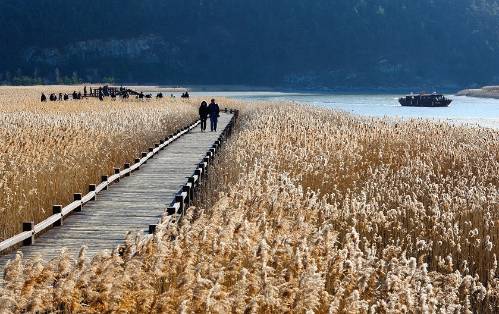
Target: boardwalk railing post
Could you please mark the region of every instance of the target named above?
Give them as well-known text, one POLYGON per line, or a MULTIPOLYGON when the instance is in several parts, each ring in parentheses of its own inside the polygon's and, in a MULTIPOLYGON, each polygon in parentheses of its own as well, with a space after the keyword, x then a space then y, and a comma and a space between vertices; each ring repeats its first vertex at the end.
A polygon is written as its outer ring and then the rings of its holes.
POLYGON ((148 229, 149 234, 153 234, 156 233, 157 227, 159 225, 155 224, 151 224, 150 226, 149 224, 149 231, 148 229))
POLYGON ((175 214, 175 207, 168 207, 167 210, 167 215, 168 215, 170 216, 175 214))
POLYGON ((184 185, 182 189, 182 191, 187 193, 187 195, 184 201, 185 201, 185 203, 189 206, 191 203, 191 187, 187 186, 189 185, 184 185))
POLYGON ((205 176, 209 175, 208 174, 208 166, 206 166, 210 163, 210 159, 207 155, 206 158, 205 156, 203 160, 205 164, 205 166, 203 168, 205 176))
POLYGON ((178 213, 181 215, 183 215, 185 206, 183 197, 180 195, 176 195, 175 198, 175 202, 179 203, 180 205, 180 207, 178 213))
POLYGON ((205 178, 206 176, 206 166, 205 161, 206 163, 206 158, 205 158, 202 163, 199 164, 199 166, 202 170, 202 174, 205 178))
MULTIPOLYGON (((120 171, 120 168, 114 168, 114 174, 117 175, 119 175, 120 171)), ((120 177, 118 176, 118 179, 117 177, 116 182, 119 182, 120 181, 120 177)))
POLYGON ((190 194, 189 196, 191 201, 192 202, 194 198, 195 188, 195 184, 194 177, 192 176, 188 178, 188 183, 192 184, 191 185, 190 194))
MULTIPOLYGON (((141 159, 137 158, 134 160, 135 164, 137 164, 141 161, 139 160, 141 159)), ((140 169, 140 165, 139 168, 138 166, 136 170, 139 170, 140 169)))
MULTIPOLYGON (((53 205, 53 213, 54 215, 63 213, 62 212, 62 205, 53 205)), ((63 224, 63 219, 62 214, 60 218, 60 219, 53 224, 53 226, 62 226, 63 224)))
MULTIPOLYGON (((124 166, 125 171, 126 170, 130 168, 130 163, 125 163, 124 166)), ((125 177, 129 177, 130 176, 130 172, 126 174, 125 177)))
MULTIPOLYGON (((142 158, 148 157, 147 156, 148 153, 147 152, 142 152, 142 156, 141 154, 142 158)), ((145 165, 147 162, 147 160, 145 160, 144 163, 145 165)))
POLYGON ((80 205, 74 210, 77 212, 81 212, 82 210, 82 206, 81 202, 82 198, 82 194, 80 193, 74 193, 74 201, 80 201, 80 205))
POLYGON ((197 184, 200 185, 202 180, 202 169, 201 167, 197 169, 196 169, 194 173, 194 174, 198 176, 198 179, 197 184))
MULTIPOLYGON (((34 229, 34 222, 30 221, 32 222, 23 222, 22 227, 23 232, 29 231, 33 231, 34 229)), ((26 239, 23 241, 23 245, 28 246, 34 244, 35 240, 34 234, 32 234, 30 238, 26 239)))
MULTIPOLYGON (((101 177, 101 182, 103 183, 108 181, 108 177, 109 176, 105 175, 101 177)), ((102 190, 108 190, 108 186, 107 186, 102 190)))
MULTIPOLYGON (((89 192, 95 192, 96 190, 96 185, 94 184, 90 184, 89 187, 89 192)), ((94 201, 95 201, 96 197, 95 195, 94 198, 93 196, 91 200, 94 201)))

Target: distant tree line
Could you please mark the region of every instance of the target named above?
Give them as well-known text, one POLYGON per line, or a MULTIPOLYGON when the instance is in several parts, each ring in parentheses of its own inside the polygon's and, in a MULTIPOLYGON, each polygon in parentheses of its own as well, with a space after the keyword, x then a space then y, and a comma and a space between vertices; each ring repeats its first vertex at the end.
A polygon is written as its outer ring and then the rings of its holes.
MULTIPOLYGON (((41 77, 36 70, 32 75, 27 74, 23 74, 19 67, 14 75, 13 75, 8 71, 0 74, 0 85, 13 85, 17 86, 32 85, 42 85, 54 83, 58 84, 67 85, 74 85, 83 83, 85 80, 78 75, 77 72, 74 72, 70 75, 62 75, 58 68, 55 69, 55 73, 53 77, 49 76, 41 77)), ((96 78, 98 82, 106 83, 111 84, 115 83, 114 77, 110 76, 105 76, 100 79, 96 78)))
POLYGON ((9 83, 74 81, 73 73, 78 73, 77 81, 101 81, 112 77, 113 81, 204 84, 247 84, 312 87, 359 86, 419 86, 424 85, 461 86, 499 81, 499 0, 307 0, 255 0, 251 1, 229 0, 129 0, 116 1, 20 0, 2 0, 0 4, 0 42, 7 43, 0 51, 0 81, 9 83), (55 74, 56 69, 65 74, 57 78, 55 74), (13 75, 19 69, 23 76, 13 75))

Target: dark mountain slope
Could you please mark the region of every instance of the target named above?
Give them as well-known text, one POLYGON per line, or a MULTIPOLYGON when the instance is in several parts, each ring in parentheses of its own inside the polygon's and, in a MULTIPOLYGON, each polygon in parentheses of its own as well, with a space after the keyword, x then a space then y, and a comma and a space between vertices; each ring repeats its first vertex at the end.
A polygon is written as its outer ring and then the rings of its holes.
POLYGON ((52 82, 71 76, 96 82, 110 76, 120 81, 186 84, 246 84, 315 87, 363 87, 444 86, 448 87, 488 83, 499 80, 499 1, 493 0, 266 0, 241 1, 237 0, 110 0, 106 1, 30 0, 2 0, 0 4, 0 39, 3 44, 0 50, 0 81, 12 81, 17 77, 39 77, 52 82))

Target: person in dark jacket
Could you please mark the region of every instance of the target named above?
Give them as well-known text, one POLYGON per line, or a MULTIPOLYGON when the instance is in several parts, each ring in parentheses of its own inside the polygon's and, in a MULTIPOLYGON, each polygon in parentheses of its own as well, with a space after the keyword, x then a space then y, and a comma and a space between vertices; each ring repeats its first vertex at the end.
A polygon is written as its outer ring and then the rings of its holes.
POLYGON ((209 112, 210 119, 211 129, 212 132, 217 130, 217 126, 219 114, 220 111, 219 106, 215 101, 215 99, 212 99, 210 104, 208 108, 209 112))
POLYGON ((203 101, 201 104, 200 108, 199 106, 199 114, 201 122, 201 130, 202 132, 206 131, 206 124, 209 113, 208 106, 206 101, 203 101))
POLYGON ((41 98, 41 102, 46 102, 47 100, 47 98, 44 93, 42 93, 41 98))

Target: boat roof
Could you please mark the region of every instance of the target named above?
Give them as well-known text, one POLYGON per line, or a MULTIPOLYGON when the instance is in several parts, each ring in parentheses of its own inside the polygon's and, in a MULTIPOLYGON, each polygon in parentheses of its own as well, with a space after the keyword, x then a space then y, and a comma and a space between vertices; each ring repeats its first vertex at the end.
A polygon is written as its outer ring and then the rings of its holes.
POLYGON ((438 94, 432 93, 434 94, 411 94, 405 96, 407 97, 439 97, 444 95, 442 94, 438 94))

